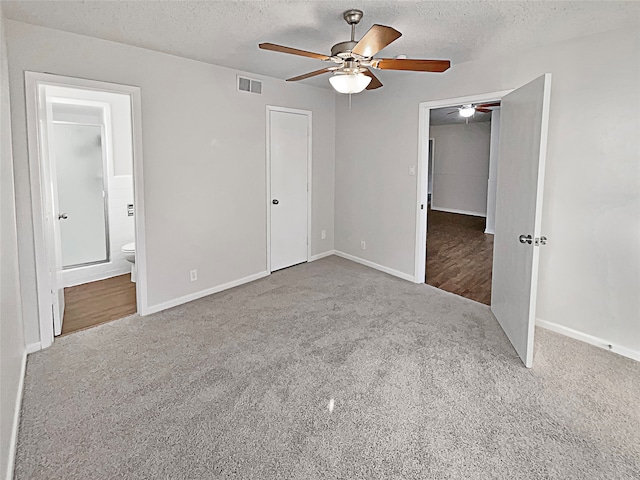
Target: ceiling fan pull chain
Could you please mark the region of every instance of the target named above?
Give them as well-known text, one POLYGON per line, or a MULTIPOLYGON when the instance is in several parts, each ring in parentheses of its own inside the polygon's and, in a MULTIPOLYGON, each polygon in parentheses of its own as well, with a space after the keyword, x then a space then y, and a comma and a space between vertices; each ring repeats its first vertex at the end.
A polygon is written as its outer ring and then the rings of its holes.
POLYGON ((352 94, 349 94, 349 110, 351 110, 352 100, 352 94))

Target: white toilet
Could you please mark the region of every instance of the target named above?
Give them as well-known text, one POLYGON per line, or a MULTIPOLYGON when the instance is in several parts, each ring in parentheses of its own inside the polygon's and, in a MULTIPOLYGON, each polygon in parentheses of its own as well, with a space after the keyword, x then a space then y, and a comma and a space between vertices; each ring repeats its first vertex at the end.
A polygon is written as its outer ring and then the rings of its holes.
POLYGON ((136 276, 135 253, 135 241, 130 243, 126 244, 121 248, 121 252, 124 254, 124 258, 128 261, 132 263, 131 272, 131 281, 136 283, 136 276))

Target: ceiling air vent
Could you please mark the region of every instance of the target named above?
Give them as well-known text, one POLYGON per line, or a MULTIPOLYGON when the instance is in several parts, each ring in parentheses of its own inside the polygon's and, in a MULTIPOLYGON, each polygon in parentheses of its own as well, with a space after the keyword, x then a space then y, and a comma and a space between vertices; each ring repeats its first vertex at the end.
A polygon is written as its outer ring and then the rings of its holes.
POLYGON ((257 80, 239 76, 237 76, 237 87, 238 91, 240 91, 258 94, 262 94, 262 82, 257 80))

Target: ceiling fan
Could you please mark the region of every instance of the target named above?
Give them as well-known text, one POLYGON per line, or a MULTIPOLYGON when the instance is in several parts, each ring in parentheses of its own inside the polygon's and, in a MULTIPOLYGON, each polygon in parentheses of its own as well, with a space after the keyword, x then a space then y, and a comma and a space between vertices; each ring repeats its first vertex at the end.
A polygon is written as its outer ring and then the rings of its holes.
POLYGON ((461 116, 467 118, 473 116, 475 112, 490 113, 492 112, 491 108, 500 106, 500 102, 491 102, 493 103, 477 104, 475 105, 471 104, 467 104, 457 107, 457 111, 450 112, 446 115, 457 113, 461 116))
POLYGON ((297 55, 334 63, 336 65, 287 79, 287 81, 298 81, 326 73, 334 74, 328 79, 336 91, 347 94, 358 93, 365 89, 372 90, 383 86, 379 79, 374 75, 371 69, 435 72, 445 72, 450 66, 450 60, 432 60, 397 58, 374 58, 374 55, 400 37, 401 33, 391 27, 374 24, 359 41, 355 41, 355 29, 364 13, 356 8, 343 12, 343 18, 351 27, 351 40, 335 44, 331 50, 331 56, 268 43, 260 43, 258 48, 284 53, 297 55))

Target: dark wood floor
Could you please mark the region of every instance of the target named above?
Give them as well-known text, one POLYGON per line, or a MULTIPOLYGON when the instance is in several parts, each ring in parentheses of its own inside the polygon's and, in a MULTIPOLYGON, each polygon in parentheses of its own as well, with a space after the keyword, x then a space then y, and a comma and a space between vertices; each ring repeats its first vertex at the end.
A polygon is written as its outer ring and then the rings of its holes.
POLYGON ((128 316, 136 312, 136 284, 131 281, 131 275, 128 274, 72 287, 65 288, 65 310, 63 322, 62 335, 64 335, 128 316))
POLYGON ((426 283, 449 292, 489 305, 491 300, 491 281, 493 250, 493 235, 484 233, 485 223, 485 218, 437 211, 428 209, 426 283))

